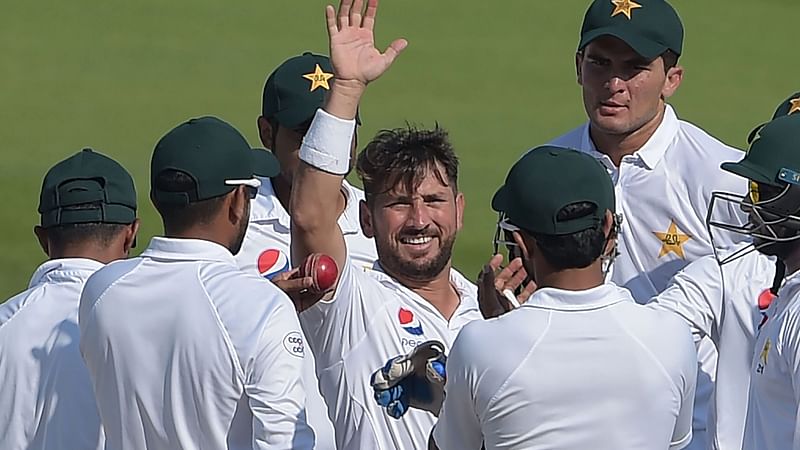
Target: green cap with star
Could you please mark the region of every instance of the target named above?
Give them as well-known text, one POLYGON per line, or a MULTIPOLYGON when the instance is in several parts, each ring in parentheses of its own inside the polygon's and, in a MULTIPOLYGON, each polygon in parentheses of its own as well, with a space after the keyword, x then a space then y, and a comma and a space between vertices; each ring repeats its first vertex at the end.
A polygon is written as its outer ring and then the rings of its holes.
POLYGON ((663 0, 594 0, 585 14, 578 49, 583 50, 591 41, 603 36, 611 36, 621 39, 640 55, 649 60, 654 59, 668 50, 680 55, 682 51, 684 32, 683 25, 677 13, 669 3, 663 0))
MULTIPOLYGON (((334 76, 332 65, 328 56, 305 52, 282 62, 268 77, 264 87, 262 99, 262 116, 276 121, 286 128, 295 129, 311 121, 315 114, 317 109, 322 107, 334 76)), ((360 120, 357 114, 356 120, 360 125, 360 120)))
MULTIPOLYGON (((775 119, 779 117, 800 113, 800 92, 796 92, 788 97, 787 99, 780 103, 773 114, 772 119, 775 119)), ((763 123, 753 129, 749 134, 747 140, 748 144, 752 142, 758 132, 765 124, 763 123)))
POLYGON ((603 165, 590 155, 576 150, 552 146, 541 146, 530 151, 512 166, 504 183, 495 194, 492 200, 492 208, 496 211, 505 214, 509 222, 529 232, 551 235, 566 235, 601 226, 607 211, 615 212, 615 195, 612 181, 603 165), (566 206, 585 201, 596 206, 588 215, 561 220, 558 215, 566 206))
POLYGON ((240 132, 230 124, 216 117, 207 116, 189 120, 177 126, 161 138, 156 145, 151 160, 151 197, 161 204, 184 205, 209 199, 227 194, 241 184, 257 184, 251 182, 255 176, 270 177, 279 174, 279 164, 272 153, 262 149, 252 149, 240 132), (168 170, 181 172, 190 177, 194 183, 194 189, 178 192, 160 187, 157 182, 160 175, 168 170))
POLYGON ((797 144, 800 140, 800 114, 796 115, 780 116, 758 129, 744 158, 738 162, 728 162, 721 165, 722 169, 756 182, 780 187, 783 183, 800 184, 800 152, 797 144))
POLYGON ((52 167, 45 176, 43 181, 38 209, 41 216, 41 226, 45 228, 71 224, 91 223, 130 224, 136 220, 137 201, 134 182, 127 170, 114 160, 102 154, 86 148, 52 167))

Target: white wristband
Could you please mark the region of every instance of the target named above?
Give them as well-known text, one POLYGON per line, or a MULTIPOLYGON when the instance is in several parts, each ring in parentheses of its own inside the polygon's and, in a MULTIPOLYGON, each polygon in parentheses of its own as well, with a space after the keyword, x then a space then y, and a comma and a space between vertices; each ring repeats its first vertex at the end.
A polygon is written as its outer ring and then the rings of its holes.
POLYGON ((319 108, 316 113, 310 127, 303 140, 299 153, 299 158, 315 168, 337 175, 346 175, 350 167, 350 157, 355 126, 355 120, 344 120, 330 114, 319 108))

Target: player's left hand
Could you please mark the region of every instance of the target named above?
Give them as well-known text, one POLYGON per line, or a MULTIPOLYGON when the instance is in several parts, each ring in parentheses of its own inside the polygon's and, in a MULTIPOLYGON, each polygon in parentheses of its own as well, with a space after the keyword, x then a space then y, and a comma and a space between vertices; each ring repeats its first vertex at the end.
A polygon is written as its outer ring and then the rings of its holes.
POLYGON ((375 399, 380 406, 384 407, 391 417, 398 419, 404 415, 410 407, 428 411, 438 416, 444 399, 444 386, 446 378, 445 366, 446 360, 443 344, 437 341, 428 341, 417 346, 409 354, 396 357, 391 359, 380 369, 371 376, 371 385, 374 390, 375 399))
POLYGON ((497 317, 510 311, 526 301, 537 287, 534 281, 526 282, 528 275, 520 258, 515 258, 505 267, 501 267, 503 260, 503 255, 495 254, 478 275, 478 298, 479 306, 484 318, 490 318, 497 317))

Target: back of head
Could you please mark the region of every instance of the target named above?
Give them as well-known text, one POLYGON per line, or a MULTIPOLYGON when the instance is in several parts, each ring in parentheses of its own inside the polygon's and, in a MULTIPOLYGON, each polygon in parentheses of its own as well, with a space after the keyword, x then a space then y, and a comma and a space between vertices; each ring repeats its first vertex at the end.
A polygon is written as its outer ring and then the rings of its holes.
MULTIPOLYGON (((38 209, 41 217, 40 228, 44 234, 39 238, 49 242, 48 254, 55 258, 67 248, 105 249, 128 226, 136 222, 137 201, 133 179, 126 169, 111 158, 87 148, 53 166, 44 177, 38 209)), ((123 252, 116 257, 125 257, 123 252)), ((90 258, 95 255, 85 254, 90 258)))
POLYGON ((433 173, 442 184, 450 187, 457 193, 458 166, 459 162, 446 131, 438 126, 430 130, 407 127, 380 131, 372 141, 368 143, 358 157, 356 167, 357 172, 363 184, 367 203, 371 205, 375 196, 402 187, 407 192, 413 192, 427 174, 433 173))
POLYGON ((609 212, 615 213, 615 197, 613 185, 604 167, 591 156, 579 151, 550 146, 543 146, 530 151, 512 167, 503 186, 494 195, 491 206, 514 228, 520 230, 534 239, 543 257, 554 270, 579 269, 587 267, 602 257, 608 240, 604 229, 609 212))
POLYGON ((162 218, 167 235, 180 234, 193 227, 208 225, 224 212, 221 208, 225 196, 243 184, 255 192, 260 183, 254 176, 274 176, 278 171, 277 160, 267 151, 251 148, 241 134, 228 123, 213 117, 201 117, 182 123, 162 137, 156 145, 151 162, 151 199, 162 218))

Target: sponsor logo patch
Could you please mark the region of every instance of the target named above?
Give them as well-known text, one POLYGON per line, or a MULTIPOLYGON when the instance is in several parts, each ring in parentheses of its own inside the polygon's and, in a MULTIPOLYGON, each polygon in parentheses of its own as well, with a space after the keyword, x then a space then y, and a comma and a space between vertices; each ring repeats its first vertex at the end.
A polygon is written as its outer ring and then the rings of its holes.
POLYGON ((286 271, 290 268, 289 259, 283 252, 277 249, 267 249, 258 256, 257 263, 258 272, 261 276, 270 280, 282 272, 286 271))
POLYGON ((423 334, 423 329, 419 321, 411 310, 405 309, 401 307, 398 312, 398 319, 401 326, 405 331, 414 336, 418 336, 423 334))
POLYGON ((302 335, 298 332, 291 332, 285 336, 283 340, 283 344, 285 348, 288 352, 294 356, 300 357, 304 357, 304 344, 302 335))

